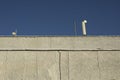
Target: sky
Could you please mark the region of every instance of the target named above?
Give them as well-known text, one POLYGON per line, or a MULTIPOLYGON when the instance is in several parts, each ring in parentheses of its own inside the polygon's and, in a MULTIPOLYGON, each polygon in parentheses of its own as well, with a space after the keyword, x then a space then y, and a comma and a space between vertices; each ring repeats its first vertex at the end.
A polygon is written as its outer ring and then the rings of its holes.
POLYGON ((0 0, 0 35, 11 35, 12 32, 17 30, 17 35, 75 35, 74 28, 74 20, 76 23, 77 36, 82 35, 82 25, 81 23, 83 20, 87 20, 86 29, 87 27, 87 35, 120 35, 120 0, 0 0))

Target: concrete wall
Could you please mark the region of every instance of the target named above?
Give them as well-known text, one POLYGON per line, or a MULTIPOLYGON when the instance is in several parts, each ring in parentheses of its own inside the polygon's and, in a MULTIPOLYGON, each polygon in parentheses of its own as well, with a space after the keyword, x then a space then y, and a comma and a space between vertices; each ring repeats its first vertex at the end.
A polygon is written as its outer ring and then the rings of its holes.
POLYGON ((107 37, 99 36, 93 37, 87 36, 89 37, 0 37, 0 49, 6 49, 4 50, 9 49, 9 50, 14 49, 15 51, 15 49, 19 50, 18 49, 22 50, 20 49, 28 49, 43 50, 61 50, 59 49, 64 50, 100 50, 98 49, 107 50, 119 50, 120 48, 120 39, 119 35, 118 37, 107 37))
POLYGON ((0 37, 0 80, 120 80, 120 37, 107 37, 101 36, 95 37, 90 36, 86 37, 0 37))

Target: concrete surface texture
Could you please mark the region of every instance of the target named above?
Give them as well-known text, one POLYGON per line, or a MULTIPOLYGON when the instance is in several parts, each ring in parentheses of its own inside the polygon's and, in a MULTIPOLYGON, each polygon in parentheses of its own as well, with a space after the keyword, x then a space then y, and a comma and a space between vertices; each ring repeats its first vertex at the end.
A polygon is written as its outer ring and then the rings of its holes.
POLYGON ((118 36, 88 36, 84 37, 80 36, 72 37, 66 36, 68 37, 57 37, 53 36, 49 37, 45 37, 25 36, 19 37, 21 36, 17 36, 15 37, 0 37, 0 80, 120 80, 120 37, 118 36))

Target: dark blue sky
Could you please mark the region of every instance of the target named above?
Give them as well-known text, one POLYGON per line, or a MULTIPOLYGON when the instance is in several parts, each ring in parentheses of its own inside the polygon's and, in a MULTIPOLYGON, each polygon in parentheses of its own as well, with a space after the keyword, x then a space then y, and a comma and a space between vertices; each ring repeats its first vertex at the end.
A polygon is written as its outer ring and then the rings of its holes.
POLYGON ((82 35, 81 25, 81 21, 84 19, 86 19, 88 21, 87 26, 87 31, 88 35, 120 35, 120 0, 0 0, 0 35, 11 35, 11 33, 13 30, 14 32, 16 28, 18 32, 18 35, 74 35, 74 26, 73 21, 76 20, 77 24, 77 33, 78 35, 82 35))

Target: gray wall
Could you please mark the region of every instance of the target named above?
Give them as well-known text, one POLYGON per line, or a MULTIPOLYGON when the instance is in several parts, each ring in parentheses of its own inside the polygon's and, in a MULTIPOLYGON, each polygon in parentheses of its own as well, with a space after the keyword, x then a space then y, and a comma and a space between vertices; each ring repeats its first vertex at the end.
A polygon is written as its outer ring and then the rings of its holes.
POLYGON ((0 80, 120 80, 120 37, 110 36, 109 37, 101 36, 92 37, 88 36, 89 37, 0 37, 0 80))

